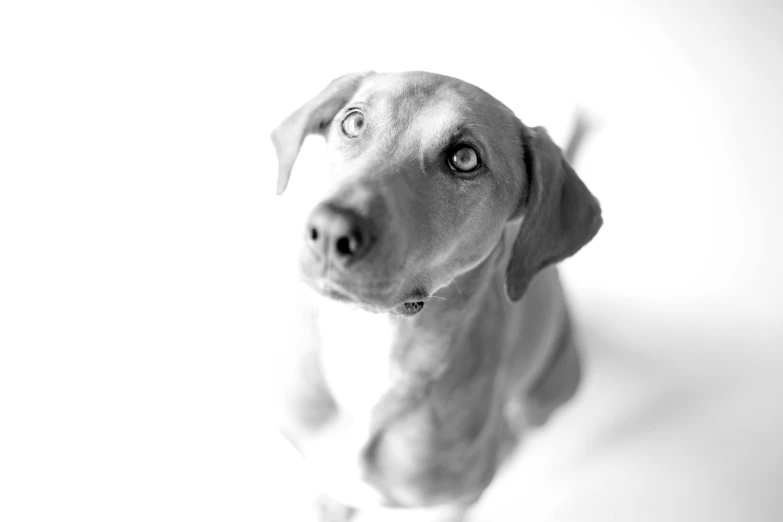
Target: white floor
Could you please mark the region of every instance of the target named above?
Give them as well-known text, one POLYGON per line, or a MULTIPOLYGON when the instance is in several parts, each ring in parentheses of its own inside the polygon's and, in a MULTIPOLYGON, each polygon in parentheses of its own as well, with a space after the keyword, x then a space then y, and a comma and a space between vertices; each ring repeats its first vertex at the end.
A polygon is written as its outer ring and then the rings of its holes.
POLYGON ((275 158, 267 135, 279 120, 340 73, 356 70, 431 70, 465 78, 494 93, 530 125, 547 125, 555 137, 565 137, 575 107, 586 109, 597 125, 575 167, 603 204, 605 225, 595 242, 562 267, 584 344, 589 375, 576 401, 533 437, 478 507, 471 521, 774 521, 783 519, 783 204, 783 9, 772 2, 597 1, 535 2, 366 3, 246 4, 139 3, 126 8, 81 4, 17 4, 0 7, 0 57, 8 78, 0 105, 1 171, 0 186, 0 520, 296 520, 307 481, 263 423, 276 329, 288 297, 284 258, 297 242, 288 225, 298 211, 296 191, 317 178, 322 146, 309 141, 288 194, 274 198, 275 158))

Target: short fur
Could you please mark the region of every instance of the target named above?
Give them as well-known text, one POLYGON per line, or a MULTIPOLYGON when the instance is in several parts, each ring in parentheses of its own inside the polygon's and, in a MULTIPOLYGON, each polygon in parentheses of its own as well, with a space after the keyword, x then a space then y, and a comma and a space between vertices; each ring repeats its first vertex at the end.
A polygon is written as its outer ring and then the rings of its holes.
POLYGON ((509 109, 482 90, 454 78, 420 72, 392 74, 365 72, 340 77, 286 120, 271 134, 279 157, 278 194, 284 190, 303 139, 309 133, 320 132, 328 138, 332 188, 314 214, 338 210, 362 221, 372 246, 360 259, 343 261, 305 245, 300 264, 305 285, 297 312, 300 326, 291 340, 280 423, 282 431, 323 476, 330 504, 348 507, 324 510, 322 520, 333 519, 336 511, 344 521, 376 506, 408 508, 443 507, 455 521, 478 499, 527 427, 540 425, 577 391, 581 370, 564 298, 554 263, 574 254, 596 234, 602 223, 599 205, 543 129, 525 127, 509 109), (452 171, 447 161, 451 150, 466 143, 478 151, 483 165, 468 177, 452 171), (366 124, 358 138, 345 136, 341 123, 352 111, 362 111, 366 124))

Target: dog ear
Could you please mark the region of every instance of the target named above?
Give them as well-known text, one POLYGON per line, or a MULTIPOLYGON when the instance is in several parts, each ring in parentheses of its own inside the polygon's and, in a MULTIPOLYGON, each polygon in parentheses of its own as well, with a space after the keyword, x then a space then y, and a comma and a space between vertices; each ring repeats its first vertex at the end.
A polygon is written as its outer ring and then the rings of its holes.
POLYGON ((545 267, 571 256, 595 236, 602 224, 600 205, 564 158, 561 151, 542 127, 529 129, 523 126, 523 136, 524 160, 528 181, 526 205, 520 205, 524 216, 514 243, 506 274, 506 293, 509 300, 516 301, 521 298, 534 276, 545 267))
POLYGON ((293 165, 306 136, 315 133, 325 133, 329 124, 338 111, 348 102, 358 89, 363 79, 374 73, 370 71, 366 72, 348 74, 335 79, 317 95, 289 116, 272 132, 271 137, 278 159, 277 195, 282 194, 288 183, 293 165))

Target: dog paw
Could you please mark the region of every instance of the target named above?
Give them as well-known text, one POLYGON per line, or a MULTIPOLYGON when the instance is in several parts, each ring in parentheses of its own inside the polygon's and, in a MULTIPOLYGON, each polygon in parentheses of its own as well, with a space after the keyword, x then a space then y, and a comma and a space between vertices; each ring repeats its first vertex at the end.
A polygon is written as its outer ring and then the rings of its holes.
POLYGON ((323 495, 316 499, 314 506, 316 513, 316 520, 319 522, 349 522, 353 521, 357 513, 356 509, 345 505, 327 496, 323 495))

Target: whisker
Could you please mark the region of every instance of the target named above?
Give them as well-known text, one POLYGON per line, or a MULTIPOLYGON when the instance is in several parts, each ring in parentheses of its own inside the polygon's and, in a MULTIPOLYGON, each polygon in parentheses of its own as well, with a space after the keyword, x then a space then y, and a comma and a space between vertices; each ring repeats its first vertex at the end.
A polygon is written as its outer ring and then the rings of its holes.
POLYGON ((461 300, 464 301, 464 299, 455 279, 454 284, 455 288, 461 300))

